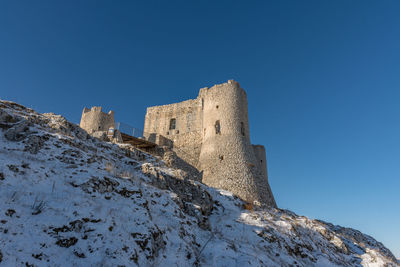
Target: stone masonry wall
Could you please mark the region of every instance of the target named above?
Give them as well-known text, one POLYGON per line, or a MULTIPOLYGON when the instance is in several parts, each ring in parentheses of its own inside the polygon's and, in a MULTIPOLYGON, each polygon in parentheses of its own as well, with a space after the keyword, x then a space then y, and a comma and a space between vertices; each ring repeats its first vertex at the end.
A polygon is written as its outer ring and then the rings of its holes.
POLYGON ((202 119, 201 104, 197 99, 193 100, 188 100, 183 102, 167 105, 152 107, 147 108, 144 130, 144 134, 155 133, 155 132, 170 138, 174 138, 174 135, 181 134, 189 132, 201 130, 202 119), (176 119, 175 129, 170 129, 170 125, 171 119, 176 119))
MULTIPOLYGON (((267 192, 267 195, 273 196, 272 191, 270 187, 268 179, 267 164, 265 147, 261 145, 252 145, 256 159, 258 165, 257 168, 261 173, 257 176, 258 178, 256 181, 257 189, 262 192, 267 192)), ((272 196, 269 200, 269 204, 272 206, 276 206, 276 204, 275 200, 272 196)))
POLYGON ((110 127, 115 127, 114 111, 110 111, 107 113, 102 112, 102 107, 93 107, 89 109, 85 107, 83 110, 81 119, 80 123, 80 127, 85 130, 90 134, 92 134, 95 132, 103 131, 107 132, 110 127))
POLYGON ((250 202, 257 201, 261 203, 270 204, 272 203, 273 196, 258 186, 258 181, 263 180, 263 173, 260 169, 252 146, 250 142, 248 117, 247 110, 247 97, 245 92, 236 81, 229 81, 227 83, 216 85, 208 89, 203 89, 200 94, 204 99, 204 109, 203 122, 204 134, 200 157, 201 170, 203 171, 203 182, 211 186, 228 190, 234 193, 243 199, 250 202))
POLYGON ((171 147, 173 146, 175 153, 190 164, 197 167, 201 147, 202 139, 201 131, 202 127, 202 110, 200 99, 195 99, 173 104, 153 107, 149 107, 146 114, 144 130, 144 137, 150 141, 155 142, 160 145, 169 144, 164 140, 166 139, 170 140, 171 147), (175 129, 170 129, 171 119, 175 119, 175 129), (162 136, 154 139, 152 139, 152 134, 156 133, 162 136))
POLYGON ((231 80, 225 83, 208 88, 200 89, 199 95, 196 99, 168 105, 149 107, 146 114, 144 132, 145 139, 169 145, 178 156, 202 172, 202 182, 213 187, 229 190, 243 199, 250 202, 256 201, 265 204, 276 207, 274 198, 268 183, 266 164, 265 150, 263 146, 252 146, 250 140, 247 101, 246 93, 237 82, 231 80), (171 124, 175 124, 174 129, 170 129, 171 124), (171 142, 165 142, 166 138, 171 142))

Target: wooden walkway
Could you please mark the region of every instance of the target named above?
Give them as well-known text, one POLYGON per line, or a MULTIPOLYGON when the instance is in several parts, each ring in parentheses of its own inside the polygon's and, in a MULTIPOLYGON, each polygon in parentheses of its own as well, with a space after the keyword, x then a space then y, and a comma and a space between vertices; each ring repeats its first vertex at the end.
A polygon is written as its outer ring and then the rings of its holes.
POLYGON ((121 136, 123 141, 123 143, 131 144, 133 146, 138 148, 142 148, 146 149, 155 147, 157 145, 153 143, 146 140, 135 137, 125 134, 121 132, 121 136))

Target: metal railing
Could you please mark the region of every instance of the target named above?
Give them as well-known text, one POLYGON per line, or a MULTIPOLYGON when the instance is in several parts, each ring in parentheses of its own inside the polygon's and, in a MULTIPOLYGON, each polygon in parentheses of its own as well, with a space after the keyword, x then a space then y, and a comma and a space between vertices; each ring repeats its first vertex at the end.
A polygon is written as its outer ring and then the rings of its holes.
POLYGON ((120 131, 122 133, 135 137, 143 137, 143 131, 140 129, 135 128, 127 124, 120 122, 116 122, 115 127, 116 125, 116 129, 120 131))

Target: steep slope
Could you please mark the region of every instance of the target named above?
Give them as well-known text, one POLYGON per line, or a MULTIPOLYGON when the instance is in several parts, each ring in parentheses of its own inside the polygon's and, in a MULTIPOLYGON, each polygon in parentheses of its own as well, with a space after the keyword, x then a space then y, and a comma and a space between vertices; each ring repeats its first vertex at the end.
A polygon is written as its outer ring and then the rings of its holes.
POLYGON ((13 102, 0 101, 0 266, 239 266, 400 266, 388 249, 372 238, 357 231, 297 215, 287 210, 260 208, 255 208, 244 203, 229 192, 213 189, 192 180, 181 170, 169 168, 159 159, 126 145, 117 145, 103 142, 91 137, 77 126, 54 114, 39 114, 13 102))

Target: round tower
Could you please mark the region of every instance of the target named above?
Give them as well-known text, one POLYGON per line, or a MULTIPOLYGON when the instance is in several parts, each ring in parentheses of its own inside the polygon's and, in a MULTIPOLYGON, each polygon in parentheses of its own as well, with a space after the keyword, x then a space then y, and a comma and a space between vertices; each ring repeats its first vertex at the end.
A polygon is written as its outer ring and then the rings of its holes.
POLYGON ((263 178, 263 170, 260 170, 260 165, 256 157, 254 149, 250 142, 247 101, 247 97, 245 92, 236 81, 231 80, 225 83, 201 90, 199 96, 202 100, 203 116, 203 141, 199 160, 200 168, 203 172, 203 182, 213 187, 229 190, 243 199, 249 202, 257 201, 263 203, 275 206, 275 202, 269 201, 274 198, 268 191, 258 186, 260 180, 268 184, 267 179, 263 178))
POLYGON ((115 128, 114 112, 110 111, 107 113, 102 112, 102 107, 93 107, 89 109, 85 107, 83 110, 81 119, 80 123, 80 127, 85 130, 90 134, 91 134, 98 131, 108 131, 109 127, 115 128))

